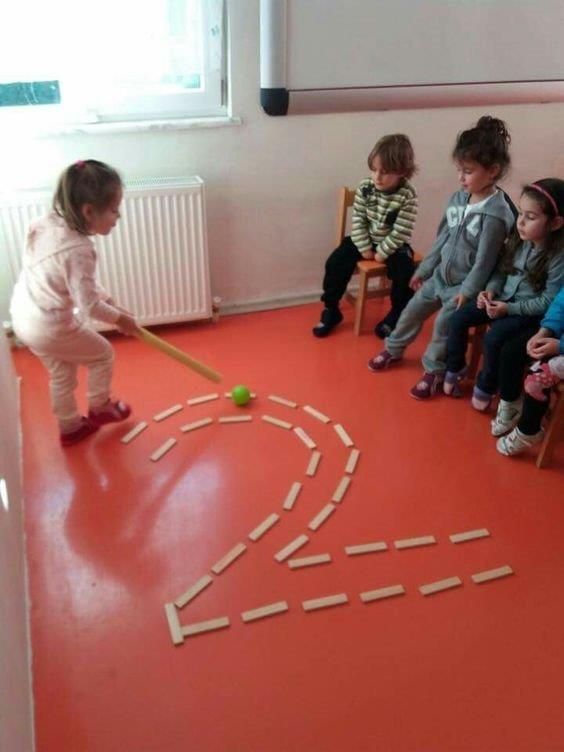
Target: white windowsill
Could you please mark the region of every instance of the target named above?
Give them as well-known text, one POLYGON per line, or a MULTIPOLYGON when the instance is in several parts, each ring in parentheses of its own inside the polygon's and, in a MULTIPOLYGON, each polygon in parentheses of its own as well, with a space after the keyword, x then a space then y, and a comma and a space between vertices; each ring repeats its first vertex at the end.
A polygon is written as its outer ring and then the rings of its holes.
POLYGON ((38 137, 49 137, 63 135, 103 135, 123 133, 159 132, 234 126, 242 125, 242 118, 233 116, 219 116, 217 117, 183 118, 159 120, 111 122, 84 124, 52 124, 46 125, 37 133, 38 137))

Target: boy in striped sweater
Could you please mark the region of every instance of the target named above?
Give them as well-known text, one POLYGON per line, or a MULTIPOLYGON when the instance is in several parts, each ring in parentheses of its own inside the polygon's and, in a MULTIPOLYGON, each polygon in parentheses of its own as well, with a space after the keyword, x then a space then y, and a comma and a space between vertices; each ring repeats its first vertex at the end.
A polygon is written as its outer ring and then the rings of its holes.
POLYGON ((409 244, 417 213, 417 195, 415 189, 408 181, 416 171, 413 148, 407 136, 399 133, 382 137, 373 148, 367 160, 371 175, 360 183, 357 189, 353 207, 351 235, 344 238, 340 246, 332 252, 326 262, 321 299, 325 306, 322 312, 320 322, 312 329, 315 337, 326 337, 344 318, 339 308, 339 303, 353 274, 358 261, 364 259, 375 259, 386 264, 388 277, 391 281, 391 309, 375 328, 376 335, 384 339, 392 332, 401 313, 413 295, 409 282, 415 270, 413 251, 409 244))

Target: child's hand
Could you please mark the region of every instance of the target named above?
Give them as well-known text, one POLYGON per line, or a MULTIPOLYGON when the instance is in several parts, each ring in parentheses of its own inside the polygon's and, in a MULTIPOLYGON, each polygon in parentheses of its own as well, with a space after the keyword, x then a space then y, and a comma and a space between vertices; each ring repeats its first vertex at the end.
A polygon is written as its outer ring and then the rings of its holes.
POLYGON ((559 353, 560 347, 560 343, 559 339, 535 335, 527 344, 527 351, 530 356, 536 359, 543 359, 559 353))
POLYGON ((367 251, 365 251, 361 254, 364 259, 369 260, 373 260, 374 258, 374 252, 371 250, 367 251))
POLYGON ((547 396, 542 391, 551 387, 560 381, 559 377, 554 374, 547 363, 543 363, 537 367, 535 371, 526 377, 524 385, 525 392, 538 401, 547 401, 547 396))
POLYGON ((488 303, 493 299, 493 292, 487 291, 482 291, 478 294, 476 303, 478 309, 484 309, 488 303))
POLYGON ((413 290, 415 291, 419 290, 422 286, 424 281, 416 275, 415 276, 414 274, 409 283, 409 287, 413 290))
POLYGON ((456 310, 460 309, 467 301, 467 299, 463 294, 459 294, 454 298, 456 305, 456 310))
POLYGON ((375 260, 381 263, 385 263, 387 259, 388 258, 379 252, 375 252, 374 256, 375 260))
POLYGON ((492 319, 500 318, 507 315, 508 307, 506 302, 500 301, 492 301, 494 300, 486 302, 486 307, 487 315, 492 319))
POLYGON ((126 335, 130 336, 134 336, 139 332, 139 327, 134 317, 126 313, 122 313, 118 319, 116 325, 119 331, 126 335))

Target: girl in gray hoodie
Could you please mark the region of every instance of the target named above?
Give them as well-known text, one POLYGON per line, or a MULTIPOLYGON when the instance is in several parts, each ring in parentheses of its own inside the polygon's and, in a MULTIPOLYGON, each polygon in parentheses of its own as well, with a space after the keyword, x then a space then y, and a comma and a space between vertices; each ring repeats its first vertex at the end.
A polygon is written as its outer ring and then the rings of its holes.
POLYGON ((468 301, 473 300, 484 287, 495 267, 501 249, 515 222, 514 208, 510 200, 495 184, 509 169, 510 161, 509 150, 510 136, 503 121, 484 115, 474 127, 459 134, 452 155, 458 171, 461 189, 451 196, 440 224, 435 242, 413 277, 410 284, 417 292, 404 310, 394 330, 385 342, 385 349, 369 361, 368 366, 371 371, 380 371, 401 360, 404 350, 418 335, 425 320, 438 311, 434 324, 431 340, 423 356, 424 375, 409 393, 417 399, 427 398, 441 388, 446 370, 446 346, 449 318, 468 301))

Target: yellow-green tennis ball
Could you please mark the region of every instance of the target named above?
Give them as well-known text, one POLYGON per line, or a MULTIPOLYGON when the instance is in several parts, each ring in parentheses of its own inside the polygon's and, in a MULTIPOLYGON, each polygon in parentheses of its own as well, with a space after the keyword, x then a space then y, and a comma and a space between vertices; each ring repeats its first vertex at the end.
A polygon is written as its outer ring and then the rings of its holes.
POLYGON ((249 389, 244 385, 238 385, 232 388, 231 395, 232 399, 234 403, 239 406, 243 406, 247 404, 251 399, 251 395, 249 389))

